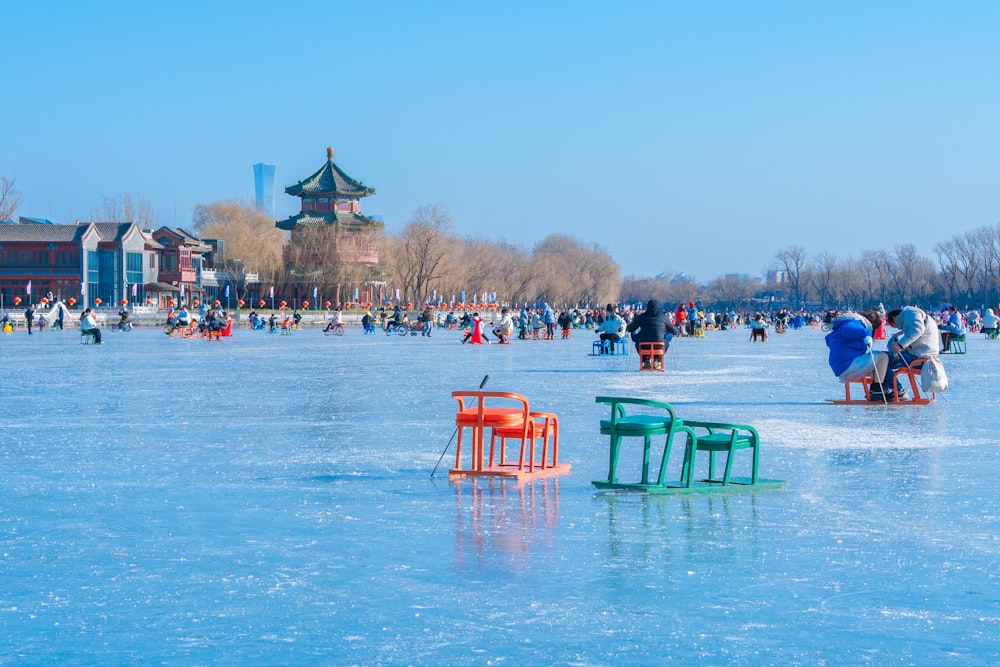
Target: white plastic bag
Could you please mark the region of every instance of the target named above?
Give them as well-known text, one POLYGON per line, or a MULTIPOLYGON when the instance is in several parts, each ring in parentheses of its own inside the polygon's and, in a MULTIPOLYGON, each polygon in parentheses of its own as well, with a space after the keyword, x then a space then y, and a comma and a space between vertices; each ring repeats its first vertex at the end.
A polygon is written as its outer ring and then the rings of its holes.
POLYGON ((921 387, 924 392, 935 393, 940 393, 948 390, 948 379, 943 365, 937 356, 930 356, 924 363, 921 370, 921 387))

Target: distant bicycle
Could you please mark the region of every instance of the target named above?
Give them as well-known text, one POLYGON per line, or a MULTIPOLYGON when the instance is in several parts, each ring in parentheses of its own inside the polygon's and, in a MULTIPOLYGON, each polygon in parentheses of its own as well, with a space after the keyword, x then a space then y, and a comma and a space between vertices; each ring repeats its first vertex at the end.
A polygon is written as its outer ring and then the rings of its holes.
POLYGON ((389 323, 386 328, 386 335, 394 335, 407 336, 410 332, 408 325, 401 323, 398 324, 394 323, 389 323))
POLYGON ((824 322, 821 326, 821 330, 824 332, 828 332, 832 331, 832 327, 831 324, 824 322))

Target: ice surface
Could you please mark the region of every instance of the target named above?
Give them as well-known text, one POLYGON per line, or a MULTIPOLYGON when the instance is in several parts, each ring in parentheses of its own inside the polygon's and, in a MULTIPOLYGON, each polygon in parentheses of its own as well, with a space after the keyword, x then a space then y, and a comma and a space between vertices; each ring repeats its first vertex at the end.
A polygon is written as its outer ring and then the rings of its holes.
MULTIPOLYGON (((673 343, 663 373, 637 373, 637 358, 591 358, 593 334, 579 329, 572 340, 514 342, 511 346, 462 346, 457 333, 437 331, 433 338, 348 335, 324 337, 317 328, 282 336, 240 329, 222 343, 171 339, 149 328, 125 334, 106 331, 103 346, 81 346, 76 331, 0 335, 2 453, 0 462, 0 661, 14 664, 166 662, 176 664, 802 664, 991 664, 1000 660, 998 451, 996 422, 1000 344, 970 335, 968 355, 943 357, 953 387, 934 404, 920 407, 838 406, 823 402, 844 393, 826 365, 822 333, 806 329, 752 344, 743 329, 673 343), (668 399, 685 418, 753 423, 762 435, 761 475, 788 481, 781 491, 683 497, 596 492, 589 482, 607 475, 607 441, 597 433, 601 393, 668 399), (474 389, 488 373, 488 389, 518 391, 561 418, 561 458, 574 466, 567 476, 527 482, 447 479, 448 455, 433 480, 429 474, 453 432, 454 389, 474 389)), ((639 465, 628 445, 623 466, 639 465)))

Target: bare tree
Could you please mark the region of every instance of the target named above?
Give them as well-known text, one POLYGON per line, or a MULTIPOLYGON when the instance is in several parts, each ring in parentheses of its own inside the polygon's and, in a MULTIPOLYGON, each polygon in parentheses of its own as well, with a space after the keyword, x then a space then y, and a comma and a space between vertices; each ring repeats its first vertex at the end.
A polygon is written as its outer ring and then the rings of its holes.
POLYGON ((373 238, 369 233, 342 230, 339 224, 297 227, 293 230, 285 251, 286 282, 298 295, 304 289, 307 295, 310 287, 315 288, 317 293, 338 301, 346 301, 346 289, 359 285, 368 278, 369 264, 359 261, 362 255, 369 251, 373 244, 373 238))
POLYGON ((954 239, 936 244, 933 249, 938 259, 938 279, 942 287, 946 299, 953 299, 959 288, 959 283, 961 279, 962 271, 958 249, 958 243, 954 239))
POLYGON ((22 198, 15 186, 15 180, 4 177, 0 177, 0 221, 13 220, 14 214, 21 204, 22 198))
POLYGON ((832 305, 836 305, 834 295, 834 285, 837 273, 838 261, 835 255, 825 250, 815 258, 810 275, 812 288, 815 292, 821 306, 827 307, 832 305))
POLYGON ((269 282, 275 282, 282 267, 282 249, 284 242, 284 232, 275 227, 273 220, 250 204, 231 200, 196 205, 192 219, 193 229, 201 238, 218 239, 224 242, 223 268, 230 274, 234 284, 245 284, 246 273, 257 273, 269 282))
POLYGON ((115 222, 119 223, 136 222, 143 229, 154 229, 156 225, 156 217, 151 205, 148 200, 142 197, 134 197, 127 192, 117 196, 103 197, 100 204, 92 209, 90 215, 91 220, 102 222, 115 222))
POLYGON ((457 294, 464 289, 471 293, 496 292, 499 301, 511 304, 522 304, 528 301, 532 282, 532 275, 529 269, 529 257, 527 251, 522 247, 504 242, 493 242, 478 238, 462 241, 455 249, 453 265, 446 282, 442 283, 442 289, 448 294, 457 294))
POLYGON ((708 296, 712 304, 727 308, 739 308, 749 301, 755 294, 758 286, 755 281, 747 277, 728 276, 715 279, 708 284, 708 296))
POLYGON ((594 305, 617 299, 621 287, 620 270, 608 253, 596 245, 587 245, 566 235, 554 234, 535 245, 529 264, 534 295, 531 301, 544 301, 556 306, 594 305))
POLYGON ((778 267, 785 272, 785 277, 792 290, 793 306, 797 307, 802 303, 803 289, 805 283, 803 274, 806 269, 806 262, 808 255, 805 249, 801 246, 793 245, 784 250, 778 252, 775 258, 778 267))
POLYGON ((420 302, 430 297, 433 283, 444 276, 447 265, 446 258, 450 247, 454 245, 452 237, 453 221, 449 213, 436 205, 418 208, 397 241, 396 270, 401 282, 403 291, 415 302, 420 302))
POLYGON ((927 259, 919 256, 913 244, 899 244, 894 247, 892 255, 886 254, 887 260, 886 265, 893 280, 894 290, 894 295, 898 298, 898 302, 904 305, 927 299, 933 296, 932 283, 932 277, 934 273, 933 264, 927 259))

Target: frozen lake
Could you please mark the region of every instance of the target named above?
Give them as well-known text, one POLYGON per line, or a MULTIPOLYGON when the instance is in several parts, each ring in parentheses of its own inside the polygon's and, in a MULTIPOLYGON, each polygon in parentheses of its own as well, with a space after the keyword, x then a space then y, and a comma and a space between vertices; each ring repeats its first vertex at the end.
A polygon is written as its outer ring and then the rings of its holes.
POLYGON ((764 664, 981 665, 1000 662, 1000 553, 997 415, 999 343, 970 335, 967 355, 943 357, 953 387, 929 407, 837 406, 823 402, 844 392, 827 367, 823 333, 811 328, 751 344, 746 328, 673 343, 664 373, 638 373, 635 353, 626 360, 589 357, 593 333, 578 329, 570 341, 517 341, 511 346, 462 346, 458 332, 436 331, 433 338, 365 336, 357 328, 338 338, 310 328, 288 337, 241 329, 223 343, 169 339, 158 328, 106 334, 103 346, 80 346, 78 331, 0 335, 2 453, 0 466, 0 664, 453 664, 476 665, 764 664), (598 394, 667 399, 684 418, 753 423, 762 434, 761 475, 787 481, 782 490, 721 495, 663 496, 597 492, 590 481, 607 477, 607 441, 597 430, 607 408, 593 401, 598 394), (569 475, 539 480, 448 480, 449 455, 433 479, 429 475, 454 430, 454 389, 475 389, 488 373, 487 389, 519 392, 561 419, 561 459, 573 465, 569 475))

